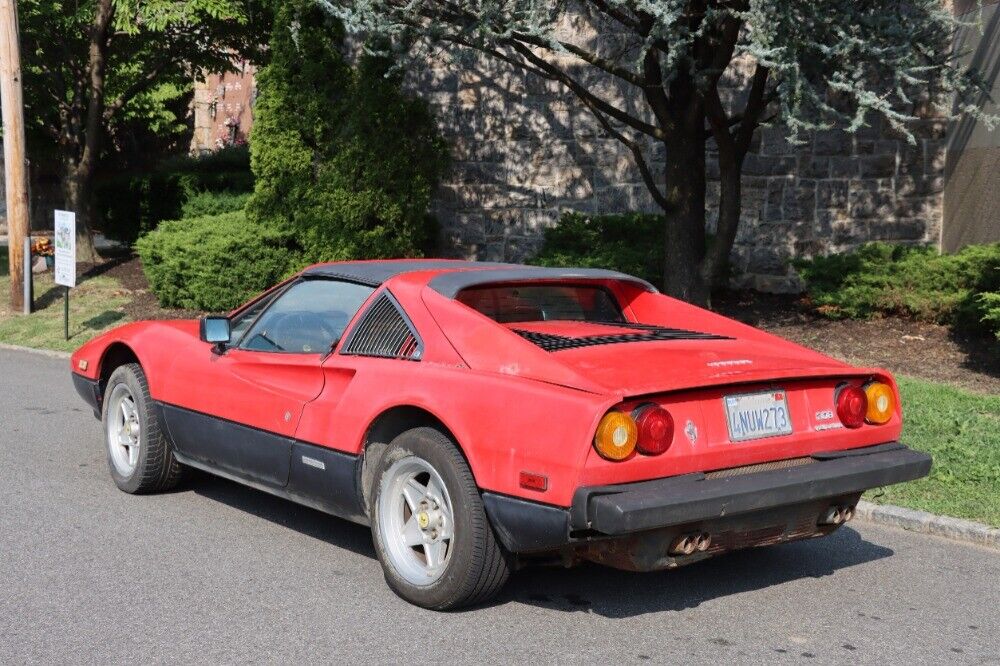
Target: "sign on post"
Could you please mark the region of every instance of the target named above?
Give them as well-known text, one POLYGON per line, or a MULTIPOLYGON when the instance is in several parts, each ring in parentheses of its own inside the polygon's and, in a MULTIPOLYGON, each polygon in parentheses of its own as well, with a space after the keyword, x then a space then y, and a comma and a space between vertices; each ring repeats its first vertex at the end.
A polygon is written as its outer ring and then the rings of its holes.
POLYGON ((64 338, 69 341, 69 290, 76 285, 76 217, 73 211, 55 210, 54 234, 55 238, 54 276, 56 284, 64 286, 64 338))
POLYGON ((54 272, 55 276, 55 283, 69 288, 76 286, 76 217, 74 212, 59 210, 55 210, 55 222, 54 226, 55 244, 54 272))

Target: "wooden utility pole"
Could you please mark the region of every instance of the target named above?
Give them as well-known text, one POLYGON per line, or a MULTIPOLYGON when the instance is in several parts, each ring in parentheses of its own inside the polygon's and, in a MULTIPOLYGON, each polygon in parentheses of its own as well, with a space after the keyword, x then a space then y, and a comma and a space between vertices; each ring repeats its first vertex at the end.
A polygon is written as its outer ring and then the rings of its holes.
POLYGON ((28 209, 27 164, 26 158, 19 39, 16 4, 15 0, 0 0, 0 103, 2 110, 8 236, 9 240, 10 301, 12 310, 27 312, 30 305, 24 302, 24 281, 31 276, 24 273, 24 243, 29 231, 28 209))

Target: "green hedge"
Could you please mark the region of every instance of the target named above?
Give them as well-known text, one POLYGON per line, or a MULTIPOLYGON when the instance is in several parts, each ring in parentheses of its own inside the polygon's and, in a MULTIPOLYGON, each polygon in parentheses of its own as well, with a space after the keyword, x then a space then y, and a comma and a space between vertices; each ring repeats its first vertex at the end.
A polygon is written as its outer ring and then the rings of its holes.
POLYGON ((152 290, 163 306, 212 311, 226 311, 234 308, 296 270, 301 265, 301 253, 291 234, 248 221, 244 213, 240 211, 217 215, 163 222, 158 228, 139 239, 136 246, 152 290))
POLYGON ((246 210, 250 219, 293 230, 312 261, 422 256, 436 240, 436 228, 427 211, 433 194, 448 162, 448 151, 426 103, 402 92, 402 71, 393 68, 388 60, 363 54, 355 67, 344 56, 343 31, 313 0, 293 0, 282 4, 277 13, 269 47, 270 63, 257 75, 259 93, 251 140, 252 166, 256 177, 255 190, 246 210))
POLYGON ((234 146, 200 156, 176 156, 165 159, 149 171, 119 173, 100 178, 96 184, 95 195, 100 230, 108 237, 130 244, 143 234, 154 229, 162 220, 173 220, 188 216, 184 208, 191 200, 209 192, 225 197, 248 193, 253 189, 253 178, 250 168, 249 150, 244 146, 234 146))
POLYGON ((831 318, 867 318, 878 315, 894 315, 951 325, 964 330, 995 333, 1000 338, 1000 244, 969 246, 954 254, 944 255, 932 248, 871 243, 854 252, 796 261, 795 266, 805 281, 808 295, 819 312, 831 318))
POLYGON ((242 211, 245 207, 250 195, 247 191, 243 193, 202 191, 192 195, 181 206, 181 218, 194 218, 209 215, 219 215, 223 213, 242 211))
POLYGON ((641 277, 654 284, 663 284, 663 236, 665 223, 662 216, 653 214, 589 215, 581 213, 564 213, 556 226, 545 229, 543 246, 533 262, 543 266, 569 266, 610 268, 641 277))

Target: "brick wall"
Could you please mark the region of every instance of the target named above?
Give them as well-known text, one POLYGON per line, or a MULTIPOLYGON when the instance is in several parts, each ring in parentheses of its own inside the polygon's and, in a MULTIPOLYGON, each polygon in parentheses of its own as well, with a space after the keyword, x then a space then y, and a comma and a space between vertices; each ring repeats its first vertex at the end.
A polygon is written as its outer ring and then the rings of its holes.
POLYGON ((237 63, 237 70, 220 74, 209 74, 206 79, 195 80, 192 108, 194 129, 191 144, 191 153, 211 151, 228 145, 246 143, 253 120, 253 105, 256 94, 255 75, 257 70, 251 63, 237 63))

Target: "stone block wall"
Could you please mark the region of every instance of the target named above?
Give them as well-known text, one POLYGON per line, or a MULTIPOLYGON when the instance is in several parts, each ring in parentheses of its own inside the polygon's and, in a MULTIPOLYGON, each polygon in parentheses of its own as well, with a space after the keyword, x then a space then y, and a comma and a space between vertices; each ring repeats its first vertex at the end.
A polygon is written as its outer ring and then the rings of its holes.
MULTIPOLYGON (((411 70, 408 86, 432 105, 442 130, 453 146, 453 167, 437 196, 434 212, 442 224, 442 244, 449 255, 486 260, 525 261, 540 248, 544 227, 554 224, 563 210, 608 213, 657 210, 626 148, 605 133, 591 114, 558 84, 470 54, 441 54, 424 67, 411 70)), ((744 167, 744 214, 732 256, 735 285, 770 291, 796 290, 800 287, 788 261, 795 257, 848 249, 873 240, 937 244, 941 230, 945 123, 929 120, 918 129, 920 138, 914 146, 879 124, 853 135, 835 130, 814 133, 803 145, 791 145, 781 129, 761 129, 744 167)), ((719 194, 714 157, 710 156, 707 210, 712 225, 719 194)), ((612 80, 594 80, 613 99, 631 108, 635 104, 612 80)), ((658 179, 663 173, 663 146, 651 146, 652 168, 658 179)))

